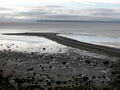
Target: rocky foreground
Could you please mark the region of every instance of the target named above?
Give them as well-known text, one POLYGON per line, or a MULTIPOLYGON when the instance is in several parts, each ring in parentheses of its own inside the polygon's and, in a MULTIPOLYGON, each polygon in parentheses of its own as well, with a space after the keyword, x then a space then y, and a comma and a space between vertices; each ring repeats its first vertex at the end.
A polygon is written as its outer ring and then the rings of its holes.
POLYGON ((22 51, 23 47, 19 47, 21 46, 12 43, 9 45, 0 44, 1 49, 0 52, 0 90, 120 90, 120 64, 119 57, 120 57, 119 53, 120 53, 119 49, 103 46, 96 45, 80 42, 66 38, 61 37, 56 35, 56 34, 43 33, 35 34, 37 33, 28 34, 30 33, 25 33, 23 34, 17 34, 19 35, 23 35, 42 36, 57 42, 66 46, 64 48, 61 48, 57 43, 57 52, 48 53, 47 50, 52 50, 56 48, 54 47, 50 47, 50 48, 43 46, 45 47, 39 47, 35 46, 30 48, 28 47, 24 47, 25 50, 22 51), (35 51, 37 48, 39 52, 32 52, 30 51, 35 51), (11 48, 14 47, 14 49, 11 48))
POLYGON ((67 52, 63 53, 55 53, 51 54, 45 53, 37 53, 33 52, 29 53, 17 52, 9 50, 0 51, 0 90, 119 90, 119 85, 115 87, 115 83, 119 83, 119 81, 119 79, 115 79, 119 77, 119 70, 118 63, 115 63, 114 58, 104 57, 103 59, 101 56, 83 55, 79 53, 78 53, 76 49, 72 49, 67 52), (117 68, 118 71, 117 71, 113 68, 117 68), (114 85, 110 83, 115 82, 114 85), (114 66, 113 64, 114 61, 114 66))

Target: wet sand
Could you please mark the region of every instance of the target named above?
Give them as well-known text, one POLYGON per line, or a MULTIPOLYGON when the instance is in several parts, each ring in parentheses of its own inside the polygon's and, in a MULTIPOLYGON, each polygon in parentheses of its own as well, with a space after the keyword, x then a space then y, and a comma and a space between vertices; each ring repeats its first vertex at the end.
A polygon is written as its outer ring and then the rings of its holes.
MULTIPOLYGON (((117 50, 114 48, 99 46, 94 46, 94 45, 81 42, 58 36, 56 34, 50 33, 22 33, 18 34, 8 34, 11 35, 22 35, 41 36, 52 40, 64 45, 70 46, 69 48, 68 46, 68 51, 63 53, 52 53, 54 54, 46 53, 40 53, 42 54, 35 52, 27 53, 21 52, 11 51, 10 47, 9 50, 0 51, 0 83, 1 83, 0 87, 4 90, 15 90, 115 90, 109 84, 108 82, 110 82, 112 78, 111 75, 111 67, 113 62, 115 63, 118 58, 119 54, 119 50, 117 50), (103 53, 101 52, 105 52, 104 54, 109 56, 104 56, 100 54, 95 54, 98 53, 103 53), (89 50, 87 52, 80 49, 89 50), (100 51, 96 49, 101 49, 104 51, 100 51), (90 53, 95 52, 94 54, 90 53), (114 57, 117 56, 116 58, 114 57)), ((45 50, 46 48, 47 47, 43 48, 45 50)))

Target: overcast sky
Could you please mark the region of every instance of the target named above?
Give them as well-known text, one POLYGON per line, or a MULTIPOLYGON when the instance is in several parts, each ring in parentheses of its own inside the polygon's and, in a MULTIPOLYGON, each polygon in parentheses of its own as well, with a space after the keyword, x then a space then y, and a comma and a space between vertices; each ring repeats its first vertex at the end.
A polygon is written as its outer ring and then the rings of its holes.
POLYGON ((111 20, 119 20, 120 22, 120 0, 0 0, 0 21, 9 21, 28 20, 32 20, 32 21, 48 19, 53 20, 104 20, 102 21, 111 20))

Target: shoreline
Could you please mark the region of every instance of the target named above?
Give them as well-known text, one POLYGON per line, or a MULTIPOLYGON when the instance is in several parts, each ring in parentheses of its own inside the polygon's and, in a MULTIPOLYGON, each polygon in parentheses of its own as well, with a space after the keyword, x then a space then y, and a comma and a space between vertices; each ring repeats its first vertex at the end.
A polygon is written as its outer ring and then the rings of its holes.
POLYGON ((117 57, 119 58, 120 56, 120 49, 119 48, 109 47, 110 46, 97 45, 84 42, 82 42, 68 38, 56 35, 59 33, 5 33, 2 35, 18 35, 31 36, 44 37, 48 39, 56 42, 60 44, 65 45, 70 47, 84 50, 89 51, 94 53, 103 54, 108 56, 117 57))
MULTIPOLYGON (((32 53, 27 53, 12 51, 0 51, 0 77, 1 81, 0 83, 2 84, 0 88, 4 88, 6 90, 10 89, 11 90, 62 90, 90 90, 91 87, 92 89, 93 90, 113 90, 113 88, 118 88, 118 90, 119 90, 119 86, 112 85, 111 83, 114 83, 118 85, 117 81, 112 81, 112 79, 115 80, 120 79, 113 76, 115 72, 116 74, 116 70, 113 72, 115 66, 112 66, 114 62, 116 65, 117 61, 113 61, 112 53, 114 53, 114 56, 118 57, 119 55, 119 49, 115 48, 107 47, 81 42, 67 38, 61 37, 62 36, 57 36, 57 33, 12 33, 7 35, 16 35, 35 36, 44 37, 51 40, 64 45, 71 47, 67 53, 46 54, 45 53, 41 54, 30 52, 32 53), (88 54, 83 55, 80 53, 82 50, 81 49, 93 52, 109 55, 105 58, 102 58, 100 54, 100 57, 91 56, 87 55, 88 54), (78 52, 77 51, 78 49, 80 51, 78 52), (10 86, 8 87, 5 86, 10 86)), ((120 74, 117 71, 118 75, 120 74)), ((116 60, 118 59, 117 57, 116 60)))

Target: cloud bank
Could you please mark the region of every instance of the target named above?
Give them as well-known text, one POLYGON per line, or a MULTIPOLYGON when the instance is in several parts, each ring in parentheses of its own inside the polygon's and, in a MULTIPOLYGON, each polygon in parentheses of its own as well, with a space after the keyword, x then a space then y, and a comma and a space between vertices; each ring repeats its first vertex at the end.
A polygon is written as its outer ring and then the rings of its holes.
POLYGON ((120 0, 43 0, 29 0, 29 3, 28 0, 0 0, 0 21, 11 21, 24 20, 28 21, 45 20, 86 20, 84 21, 93 20, 91 21, 95 20, 112 21, 120 21, 120 0))

